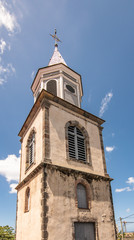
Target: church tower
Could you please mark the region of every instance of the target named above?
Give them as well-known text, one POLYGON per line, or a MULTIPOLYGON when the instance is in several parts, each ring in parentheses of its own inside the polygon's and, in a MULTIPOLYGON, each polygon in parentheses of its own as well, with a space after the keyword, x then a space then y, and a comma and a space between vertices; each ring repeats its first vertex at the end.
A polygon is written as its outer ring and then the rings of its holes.
POLYGON ((81 108, 81 100, 83 94, 81 76, 76 72, 67 66, 65 61, 59 52, 57 42, 61 40, 57 39, 56 32, 52 36, 56 41, 53 55, 47 67, 41 68, 38 70, 31 87, 34 98, 34 104, 19 133, 21 144, 21 156, 20 179, 17 188, 17 207, 16 230, 16 240, 116 240, 115 224, 113 206, 110 182, 112 180, 107 173, 103 144, 102 132, 104 120, 97 117, 81 108))

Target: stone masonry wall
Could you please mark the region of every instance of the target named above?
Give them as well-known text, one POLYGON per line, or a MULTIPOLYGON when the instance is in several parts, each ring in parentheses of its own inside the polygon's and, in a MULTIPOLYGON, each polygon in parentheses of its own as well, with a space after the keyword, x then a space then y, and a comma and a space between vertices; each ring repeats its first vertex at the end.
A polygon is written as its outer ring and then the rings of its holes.
POLYGON ((16 236, 16 240, 41 240, 41 214, 42 210, 41 201, 42 195, 41 191, 42 181, 42 175, 43 175, 41 171, 39 171, 39 172, 23 185, 18 191, 18 201, 17 205, 18 205, 17 211, 17 215, 16 236), (29 211, 25 211, 25 194, 28 187, 30 190, 30 194, 29 211))
POLYGON ((116 240, 115 234, 114 223, 114 219, 113 208, 110 195, 110 182, 103 179, 94 179, 87 174, 66 172, 66 170, 60 170, 51 166, 46 169, 46 174, 47 176, 46 181, 47 203, 48 208, 47 217, 47 225, 46 227, 48 235, 46 239, 51 240, 74 240, 74 222, 94 222, 96 230, 96 240, 116 240), (88 190, 88 197, 89 209, 79 209, 77 205, 76 188, 78 182, 83 182, 86 186, 88 190))

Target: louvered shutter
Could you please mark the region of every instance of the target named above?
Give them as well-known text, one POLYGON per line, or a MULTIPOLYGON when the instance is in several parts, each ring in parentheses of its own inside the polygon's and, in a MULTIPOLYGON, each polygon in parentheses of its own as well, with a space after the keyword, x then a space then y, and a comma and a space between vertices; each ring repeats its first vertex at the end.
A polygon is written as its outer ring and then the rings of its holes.
POLYGON ((29 146, 29 164, 31 165, 34 161, 34 144, 35 136, 34 133, 30 141, 29 146))
POLYGON ((76 158, 76 154, 75 147, 76 149, 75 142, 76 142, 75 139, 75 131, 74 133, 75 127, 73 126, 69 126, 68 129, 68 137, 69 151, 69 157, 72 158, 76 158))
POLYGON ((74 158, 80 160, 86 161, 85 144, 85 139, 82 133, 77 127, 73 126, 69 126, 68 129, 68 138, 69 152, 69 156, 70 158, 74 158))
POLYGON ((85 153, 85 140, 83 135, 81 131, 77 128, 76 127, 77 137, 77 145, 78 151, 77 149, 78 153, 78 159, 81 160, 85 161, 86 160, 85 153))
POLYGON ((77 194, 78 208, 88 208, 87 199, 87 195, 85 186, 79 183, 77 186, 77 194))

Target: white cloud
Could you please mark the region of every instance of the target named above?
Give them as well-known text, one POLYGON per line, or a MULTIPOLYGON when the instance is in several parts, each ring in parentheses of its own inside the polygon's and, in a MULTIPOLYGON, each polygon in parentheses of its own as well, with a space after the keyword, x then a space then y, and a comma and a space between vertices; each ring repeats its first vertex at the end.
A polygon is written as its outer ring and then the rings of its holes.
POLYGON ((116 189, 115 192, 122 192, 126 190, 126 188, 119 188, 121 189, 116 189))
POLYGON ((129 191, 127 192, 132 191, 134 191, 134 177, 129 177, 127 181, 126 182, 126 183, 131 185, 132 183, 132 187, 131 188, 129 187, 122 188, 114 190, 116 191, 114 192, 118 192, 129 191))
POLYGON ((2 38, 0 41, 0 54, 3 54, 6 47, 6 43, 2 38))
POLYGON ((8 6, 5 1, 2 1, 0 0, 0 27, 4 26, 7 30, 8 32, 12 33, 16 30, 15 29, 19 27, 18 23, 17 22, 16 18, 14 14, 9 12, 8 8, 7 10, 8 6))
POLYGON ((13 194, 11 193, 16 193, 18 191, 14 188, 16 188, 17 184, 13 183, 11 184, 10 185, 10 189, 12 189, 8 192, 10 193, 13 194))
POLYGON ((111 100, 112 96, 113 98, 113 93, 111 92, 107 93, 106 96, 102 99, 101 104, 101 105, 99 113, 99 116, 102 117, 104 113, 107 109, 108 108, 108 104, 111 100))
POLYGON ((15 73, 15 69, 12 65, 11 63, 8 63, 6 67, 5 67, 2 65, 0 65, 0 85, 2 85, 5 81, 6 83, 7 78, 13 74, 15 73))
MULTIPOLYGON (((4 176, 6 178, 7 182, 11 184, 9 185, 10 189, 9 193, 15 193, 17 192, 15 188, 16 187, 19 180, 20 164, 20 157, 18 157, 15 155, 8 155, 6 159, 0 160, 0 175, 4 176), (13 183, 10 183, 11 182, 13 181, 13 183)), ((20 150, 19 153, 20 155, 20 150)))
POLYGON ((129 177, 127 181, 125 182, 129 184, 134 184, 134 177, 129 177))
POLYGON ((15 181, 19 182, 18 181, 19 179, 20 163, 20 157, 17 157, 17 156, 13 154, 14 155, 8 155, 6 159, 2 160, 0 160, 0 175, 4 176, 8 182, 15 181))
POLYGON ((129 213, 130 212, 130 208, 126 209, 126 212, 129 213))
POLYGON ((134 190, 129 188, 131 187, 126 187, 124 188, 116 189, 115 192, 118 192, 129 191, 127 192, 132 191, 134 190))
POLYGON ((112 152, 115 148, 115 146, 106 146, 106 148, 105 148, 107 152, 112 152))

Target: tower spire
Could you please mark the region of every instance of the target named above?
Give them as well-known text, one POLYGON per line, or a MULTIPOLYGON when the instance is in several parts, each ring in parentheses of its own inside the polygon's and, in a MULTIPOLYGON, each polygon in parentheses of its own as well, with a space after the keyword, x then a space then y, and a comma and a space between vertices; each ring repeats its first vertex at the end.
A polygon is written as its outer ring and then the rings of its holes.
POLYGON ((52 34, 49 35, 53 37, 52 38, 55 40, 55 47, 54 52, 50 60, 48 65, 52 65, 62 63, 66 65, 67 65, 65 61, 58 50, 58 42, 62 42, 61 41, 57 36, 56 33, 57 35, 57 31, 55 28, 55 34, 52 35, 52 34))

